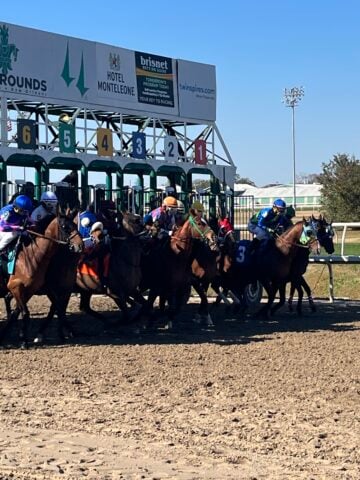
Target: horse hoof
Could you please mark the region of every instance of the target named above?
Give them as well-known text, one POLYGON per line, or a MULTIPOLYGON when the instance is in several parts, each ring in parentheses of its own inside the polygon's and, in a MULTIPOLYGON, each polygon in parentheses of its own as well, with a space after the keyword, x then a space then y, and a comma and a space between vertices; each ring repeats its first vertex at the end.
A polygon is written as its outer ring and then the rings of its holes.
POLYGON ((34 338, 33 343, 36 345, 42 345, 44 341, 44 336, 39 334, 38 336, 34 338))
POLYGON ((206 318, 206 323, 208 327, 213 327, 215 326, 213 321, 209 313, 206 318))
POLYGON ((28 344, 29 343, 25 341, 21 341, 20 344, 20 349, 23 350, 27 350, 29 348, 28 344))

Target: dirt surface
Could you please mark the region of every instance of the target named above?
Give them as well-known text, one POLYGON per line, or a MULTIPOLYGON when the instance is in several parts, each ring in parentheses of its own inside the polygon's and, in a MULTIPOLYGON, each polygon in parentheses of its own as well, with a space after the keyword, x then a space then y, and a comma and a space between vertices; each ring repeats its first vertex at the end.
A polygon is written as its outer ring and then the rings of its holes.
MULTIPOLYGON (((318 303, 318 311, 314 315, 307 311, 301 319, 283 309, 273 321, 264 321, 248 316, 238 319, 221 307, 214 313, 215 327, 196 324, 192 321, 195 305, 187 305, 173 333, 158 327, 155 331, 115 326, 116 312, 110 300, 100 296, 93 299, 93 305, 111 324, 104 333, 102 322, 78 313, 78 298, 72 297, 69 312, 77 336, 67 344, 56 343, 56 321, 50 329, 46 346, 24 350, 18 348, 15 330, 9 334, 0 350, 0 479, 181 479, 253 479, 355 479, 360 477, 360 302, 318 303)), ((39 321, 46 313, 48 303, 44 297, 37 297, 29 303, 33 314, 32 335, 37 331, 39 321)))

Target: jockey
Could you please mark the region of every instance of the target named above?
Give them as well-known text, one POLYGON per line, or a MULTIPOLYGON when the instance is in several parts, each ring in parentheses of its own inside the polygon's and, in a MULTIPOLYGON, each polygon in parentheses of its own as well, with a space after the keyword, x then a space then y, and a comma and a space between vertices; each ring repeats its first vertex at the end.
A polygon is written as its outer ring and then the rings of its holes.
POLYGON ((224 218, 220 218, 218 222, 219 231, 218 234, 218 238, 220 242, 223 242, 227 234, 233 232, 234 228, 230 221, 229 217, 225 216, 224 218))
POLYGON ((39 222, 47 217, 53 217, 57 215, 58 211, 58 201, 57 197, 55 193, 51 191, 46 191, 42 193, 39 206, 35 208, 31 214, 31 219, 33 223, 39 222))
POLYGON ((291 205, 286 208, 284 215, 279 216, 279 220, 275 230, 278 235, 286 231, 289 227, 293 225, 292 219, 295 215, 295 211, 294 207, 291 205))
POLYGON ((286 208, 286 203, 281 199, 276 199, 271 207, 264 208, 254 215, 251 218, 248 224, 248 230, 255 235, 258 240, 268 239, 272 237, 272 234, 276 227, 279 223, 280 218, 285 214, 286 208))
POLYGON ((199 201, 197 200, 192 203, 192 204, 189 210, 189 216, 193 218, 196 222, 201 222, 202 224, 207 225, 207 221, 206 220, 203 216, 204 208, 203 204, 199 201))
POLYGON ((85 253, 87 255, 89 255, 94 252, 96 247, 101 244, 103 243, 104 237, 104 227, 102 223, 103 222, 97 221, 92 224, 92 225, 89 231, 89 236, 84 238, 83 238, 85 253))
POLYGON ((79 214, 78 225, 79 232, 82 237, 86 238, 90 237, 90 231, 93 224, 97 221, 97 217, 95 213, 94 212, 94 205, 90 204, 87 209, 79 214))
POLYGON ((32 209, 32 203, 30 198, 25 195, 18 195, 15 199, 13 203, 3 207, 0 211, 0 252, 3 253, 4 249, 16 238, 20 235, 26 225, 30 220, 29 216, 32 209))
POLYGON ((100 203, 100 207, 97 216, 97 220, 102 223, 105 231, 110 235, 115 234, 119 227, 119 225, 117 222, 117 210, 115 202, 111 200, 102 200, 100 203))
POLYGON ((171 196, 166 196, 163 200, 161 207, 159 207, 150 212, 154 222, 159 228, 168 232, 169 233, 172 231, 173 227, 176 223, 176 216, 178 205, 176 198, 171 196))

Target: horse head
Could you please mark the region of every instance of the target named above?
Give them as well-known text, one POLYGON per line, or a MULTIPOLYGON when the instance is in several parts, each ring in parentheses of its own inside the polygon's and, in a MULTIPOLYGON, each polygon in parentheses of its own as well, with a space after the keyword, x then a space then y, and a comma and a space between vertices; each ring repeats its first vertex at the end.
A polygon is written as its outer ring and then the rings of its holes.
POLYGON ((303 220, 297 222, 292 226, 288 229, 281 235, 276 238, 275 242, 279 249, 282 250, 284 254, 287 254, 292 247, 297 247, 310 248, 317 240, 316 231, 310 220, 303 219, 303 220))
POLYGON ((60 215, 51 222, 45 231, 45 235, 64 244, 68 246, 69 250, 75 253, 81 253, 83 250, 83 241, 80 235, 76 225, 71 219, 64 215, 60 215))
POLYGON ((131 235, 132 236, 137 236, 141 233, 143 229, 143 225, 141 216, 140 215, 129 212, 121 212, 120 217, 121 225, 126 233, 131 235))
POLYGON ((329 254, 333 254, 335 249, 334 246, 334 240, 333 242, 334 235, 334 231, 330 221, 328 223, 324 216, 320 215, 318 219, 312 215, 309 220, 316 232, 317 239, 319 243, 325 250, 329 254))

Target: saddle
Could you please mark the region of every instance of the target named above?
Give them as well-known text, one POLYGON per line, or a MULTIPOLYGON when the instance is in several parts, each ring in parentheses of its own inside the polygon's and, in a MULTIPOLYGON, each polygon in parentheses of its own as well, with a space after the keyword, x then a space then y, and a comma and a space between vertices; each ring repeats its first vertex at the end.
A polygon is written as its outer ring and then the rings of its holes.
POLYGON ((106 286, 108 275, 109 277, 110 256, 110 252, 108 252, 104 255, 94 256, 83 256, 80 260, 77 269, 78 274, 82 275, 86 275, 92 277, 96 283, 101 283, 102 286, 106 286))

